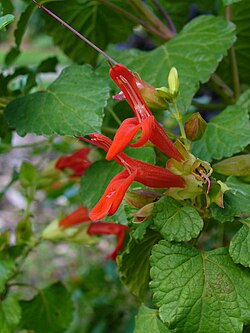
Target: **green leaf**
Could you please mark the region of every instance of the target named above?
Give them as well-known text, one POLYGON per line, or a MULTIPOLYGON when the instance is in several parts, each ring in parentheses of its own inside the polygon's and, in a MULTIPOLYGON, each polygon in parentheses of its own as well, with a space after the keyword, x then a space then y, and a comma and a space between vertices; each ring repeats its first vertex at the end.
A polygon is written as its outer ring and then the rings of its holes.
POLYGON ((139 73, 142 79, 157 87, 166 86, 168 73, 173 66, 177 68, 180 81, 180 93, 178 99, 181 108, 186 110, 190 104, 193 96, 198 89, 200 83, 206 82, 215 70, 225 54, 228 48, 232 45, 235 40, 234 29, 234 25, 227 22, 221 18, 210 16, 201 16, 188 23, 180 33, 174 39, 150 52, 145 52, 129 53, 129 59, 125 60, 126 54, 123 50, 123 55, 124 63, 128 65, 130 69, 139 73))
MULTIPOLYGON (((71 0, 70 2, 66 1, 52 1, 45 6, 49 9, 96 45, 104 50, 109 43, 114 43, 121 42, 127 39, 132 30, 134 24, 123 16, 120 12, 115 12, 111 9, 98 1, 92 0, 80 0, 82 1, 71 0)), ((98 56, 98 52, 82 41, 66 28, 52 18, 46 13, 44 13, 44 18, 46 22, 46 28, 48 32, 53 38, 55 44, 60 46, 61 49, 72 59, 77 62, 83 63, 84 61, 89 63, 94 64, 98 56)), ((130 8, 128 4, 121 0, 110 0, 111 5, 115 5, 125 9, 130 8)))
POLYGON ((230 189, 230 193, 229 191, 224 194, 224 208, 221 208, 214 204, 211 205, 211 211, 213 217, 221 222, 232 221, 234 220, 234 217, 246 218, 250 216, 250 185, 244 183, 240 181, 234 177, 229 177, 227 181, 226 180, 226 184, 230 189))
POLYGON ((106 82, 96 75, 89 66, 83 66, 73 65, 63 70, 59 78, 52 83, 46 90, 34 93, 27 96, 18 98, 9 103, 5 110, 5 116, 9 124, 17 130, 18 134, 22 136, 28 133, 34 133, 40 135, 51 135, 55 134, 66 135, 85 135, 94 132, 100 131, 103 115, 103 109, 109 96, 109 89, 106 82))
POLYGON ((181 203, 170 197, 164 197, 155 203, 153 211, 151 218, 153 221, 154 225, 164 238, 165 239, 171 241, 188 241, 198 236, 203 227, 203 221, 199 214, 193 207, 189 206, 183 206, 181 203))
POLYGON ((1 259, 0 262, 0 293, 4 291, 6 282, 11 278, 14 272, 15 265, 14 261, 13 261, 9 259, 1 259))
POLYGON ((235 235, 232 240, 231 240, 229 249, 229 253, 235 263, 239 263, 243 265, 243 266, 250 267, 250 224, 246 221, 244 225, 241 228, 235 235))
POLYGON ((15 47, 12 47, 5 57, 5 64, 9 66, 10 65, 14 62, 19 55, 21 51, 20 50, 20 46, 27 27, 29 22, 29 19, 33 12, 36 8, 34 4, 32 3, 28 5, 22 13, 19 20, 17 24, 17 27, 14 33, 15 37, 15 47))
POLYGON ((243 324, 250 322, 250 294, 249 290, 250 276, 250 271, 234 264, 228 253, 227 249, 223 248, 208 252, 200 252, 196 249, 186 244, 176 244, 170 243, 165 240, 154 246, 152 253, 151 264, 152 265, 151 274, 152 278, 151 287, 154 294, 153 301, 159 308, 160 319, 177 333, 222 333, 233 332, 238 333, 242 332, 243 324))
POLYGON ((128 245, 126 250, 118 258, 118 266, 121 280, 133 294, 141 299, 144 298, 148 290, 149 278, 149 271, 150 267, 149 263, 149 259, 153 245, 158 242, 161 238, 158 232, 155 232, 151 230, 148 230, 144 238, 140 241, 133 238, 131 238, 128 245))
POLYGON ((201 159, 205 160, 209 162, 214 159, 219 160, 225 157, 229 157, 243 150, 250 142, 250 127, 248 111, 238 103, 235 105, 229 106, 221 113, 215 117, 209 122, 202 138, 198 141, 194 142, 192 152, 201 159))
POLYGON ((172 332, 162 323, 158 316, 158 311, 154 309, 151 309, 142 304, 136 317, 135 318, 135 328, 134 333, 146 333, 144 332, 151 333, 168 333, 172 332))
POLYGON ((242 155, 239 155, 231 157, 232 158, 225 159, 213 165, 213 170, 218 173, 229 176, 231 175, 234 176, 246 176, 250 175, 250 154, 246 154, 242 155))
POLYGON ((69 326, 72 320, 73 316, 73 307, 69 292, 67 290, 60 282, 51 285, 44 289, 40 290, 36 296, 29 301, 21 301, 20 303, 22 310, 22 319, 20 324, 20 328, 34 331, 37 333, 42 333, 46 332, 55 333, 61 333, 65 331, 69 326))
POLYGON ((21 318, 21 309, 16 299, 12 296, 8 296, 8 297, 0 301, 0 325, 1 333, 13 333, 21 318))
POLYGON ((2 1, 1 5, 2 9, 2 14, 5 15, 13 12, 14 10, 14 5, 12 4, 12 0, 4 0, 6 1, 2 1))
POLYGON ((0 30, 2 29, 9 24, 13 22, 15 18, 14 15, 10 14, 6 14, 8 15, 5 15, 1 17, 0 18, 0 30))

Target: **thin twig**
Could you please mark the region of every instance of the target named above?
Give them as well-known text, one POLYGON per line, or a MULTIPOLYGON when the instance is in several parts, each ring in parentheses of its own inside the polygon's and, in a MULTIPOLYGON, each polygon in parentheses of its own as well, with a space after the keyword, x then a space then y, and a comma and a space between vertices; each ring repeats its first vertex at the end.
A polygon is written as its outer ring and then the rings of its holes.
POLYGON ((176 34, 176 29, 173 22, 171 18, 165 9, 158 0, 152 0, 153 3, 156 7, 161 13, 165 19, 171 31, 175 34, 176 34))
POLYGON ((234 93, 230 87, 216 74, 215 73, 211 75, 210 81, 209 81, 213 88, 227 103, 228 104, 232 104, 235 102, 234 97, 234 93))
MULTIPOLYGON (((230 61, 232 76, 234 92, 235 100, 237 100, 240 94, 240 82, 238 68, 235 50, 234 46, 232 46, 229 50, 228 52, 230 61)), ((225 10, 225 13, 227 21, 232 21, 232 6, 227 6, 225 10)))
POLYGON ((145 4, 143 1, 139 0, 129 0, 129 1, 131 4, 150 24, 152 26, 163 34, 165 40, 168 40, 174 37, 174 33, 165 25, 163 23, 145 4))
POLYGON ((103 4, 109 7, 115 11, 122 14, 123 16, 127 18, 133 22, 142 26, 149 32, 163 39, 165 39, 165 34, 164 34, 157 29, 154 28, 154 27, 143 20, 132 14, 122 8, 107 0, 97 0, 98 2, 103 4))
POLYGON ((72 32, 82 40, 92 47, 93 48, 98 52, 104 56, 108 61, 114 64, 117 64, 117 62, 106 53, 94 44, 68 24, 59 17, 52 12, 48 9, 34 0, 32 0, 37 6, 47 12, 47 13, 58 21, 72 32))

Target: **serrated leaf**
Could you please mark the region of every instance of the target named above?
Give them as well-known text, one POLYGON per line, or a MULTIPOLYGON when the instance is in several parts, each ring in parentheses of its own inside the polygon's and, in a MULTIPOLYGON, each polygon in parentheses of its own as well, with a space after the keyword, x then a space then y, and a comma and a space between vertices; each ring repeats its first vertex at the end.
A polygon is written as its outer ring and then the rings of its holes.
POLYGON ((3 333, 13 333, 21 318, 21 309, 17 300, 12 296, 9 296, 3 300, 0 301, 0 332, 3 333))
POLYGON ((72 320, 73 316, 73 307, 69 292, 67 290, 60 282, 51 285, 46 288, 39 291, 35 297, 29 301, 21 301, 20 303, 22 310, 22 319, 20 324, 20 328, 24 329, 33 330, 37 333, 42 333, 46 332, 55 333, 61 333, 65 331, 69 326, 72 320))
POLYGON ((4 112, 6 118, 9 124, 17 130, 18 134, 22 136, 28 133, 34 133, 40 135, 51 135, 55 134, 66 135, 78 135, 82 136, 94 132, 100 131, 103 115, 103 109, 109 96, 109 89, 107 83, 93 72, 89 66, 84 66, 72 65, 63 70, 61 74, 46 90, 38 92, 22 97, 16 99, 9 103, 4 112))
POLYGON ((142 240, 136 240, 132 237, 125 251, 118 258, 118 266, 121 280, 133 294, 141 299, 144 298, 148 290, 149 276, 149 271, 150 267, 149 263, 149 259, 153 245, 157 243, 161 238, 158 232, 152 230, 148 230, 145 236, 142 240))
POLYGON ((135 328, 134 333, 146 333, 144 332, 151 333, 168 333, 172 332, 162 323, 158 316, 158 311, 154 309, 151 309, 142 304, 136 317, 135 318, 135 328))
POLYGON ((15 265, 14 261, 13 261, 9 259, 1 259, 0 262, 0 293, 4 291, 5 285, 6 282, 10 279, 14 272, 15 265))
POLYGON ((234 177, 229 177, 226 183, 230 190, 224 194, 224 208, 221 208, 216 205, 212 204, 211 207, 212 216, 221 222, 233 221, 235 217, 246 218, 250 216, 250 185, 244 183, 240 181, 234 177))
POLYGON ((170 197, 164 197, 155 203, 151 218, 153 221, 155 228, 160 232, 164 239, 171 241, 188 241, 198 236, 203 227, 203 221, 199 214, 193 207, 189 206, 183 206, 181 203, 170 197))
POLYGON ((229 157, 243 150, 250 142, 250 127, 248 111, 237 103, 237 105, 229 106, 221 113, 215 117, 209 122, 202 138, 193 144, 192 151, 198 158, 211 162, 213 159, 220 160, 225 157, 229 157))
POLYGON ((235 263, 239 263, 243 265, 243 266, 250 267, 250 224, 246 222, 235 235, 232 240, 231 240, 229 249, 229 253, 235 263))
POLYGON ((10 14, 6 14, 8 15, 5 15, 1 17, 0 18, 0 30, 2 29, 9 24, 13 22, 15 18, 14 15, 10 14))
POLYGON ((207 81, 216 68, 228 49, 235 41, 234 26, 221 18, 210 16, 201 16, 188 23, 183 29, 174 39, 150 52, 143 52, 131 53, 127 60, 125 52, 123 54, 124 63, 128 65, 130 69, 140 74, 141 78, 156 87, 166 86, 168 73, 172 67, 176 67, 178 71, 180 82, 180 93, 178 99, 180 107, 186 110, 190 104, 193 96, 198 89, 200 82, 203 83, 207 81))
MULTIPOLYGON (((109 43, 116 43, 126 40, 131 33, 134 23, 129 20, 119 12, 114 11, 100 2, 93 0, 80 0, 82 1, 71 0, 70 2, 66 1, 52 1, 45 6, 56 14, 62 19, 100 48, 104 50, 109 43)), ((94 64, 98 56, 98 52, 92 48, 75 36, 67 29, 46 13, 43 14, 46 22, 46 28, 48 32, 53 38, 55 44, 59 46, 70 58, 77 62, 83 63, 83 61, 94 64)), ((113 0, 109 3, 125 9, 130 8, 131 13, 131 8, 126 2, 119 0, 113 0)))
POLYGON ((228 253, 227 249, 223 248, 208 252, 200 252, 196 249, 186 244, 174 244, 162 240, 159 244, 155 245, 152 252, 151 265, 152 265, 151 274, 152 278, 151 287, 154 294, 154 302, 159 308, 160 319, 177 333, 225 333, 230 332, 238 333, 242 332, 243 324, 250 321, 250 293, 248 288, 250 281, 250 271, 234 264, 228 253))

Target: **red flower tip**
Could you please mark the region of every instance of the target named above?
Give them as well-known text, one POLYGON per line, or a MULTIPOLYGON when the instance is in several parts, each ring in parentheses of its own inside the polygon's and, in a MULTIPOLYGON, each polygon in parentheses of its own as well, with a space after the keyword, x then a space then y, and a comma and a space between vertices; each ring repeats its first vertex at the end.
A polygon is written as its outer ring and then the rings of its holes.
POLYGON ((56 163, 55 167, 60 170, 70 169, 74 172, 72 176, 79 177, 83 175, 87 168, 91 165, 91 161, 89 160, 88 160, 87 156, 90 150, 89 148, 83 148, 68 156, 64 156, 58 159, 56 163))
POLYGON ((79 224, 85 222, 90 222, 89 213, 89 211, 87 207, 81 206, 81 207, 77 209, 73 212, 60 221, 59 224, 60 227, 71 227, 79 224))
POLYGON ((106 215, 110 216, 114 214, 118 209, 127 190, 136 177, 137 172, 135 171, 130 175, 126 169, 113 178, 107 187, 102 197, 91 211, 89 216, 92 221, 97 221, 102 219, 106 215))
POLYGON ((116 235, 118 238, 118 242, 115 248, 112 252, 112 253, 107 256, 106 259, 111 259, 115 261, 116 258, 118 254, 118 251, 122 249, 126 231, 129 230, 129 227, 119 224, 110 223, 106 222, 95 222, 90 225, 90 226, 88 230, 88 234, 93 235, 116 235))

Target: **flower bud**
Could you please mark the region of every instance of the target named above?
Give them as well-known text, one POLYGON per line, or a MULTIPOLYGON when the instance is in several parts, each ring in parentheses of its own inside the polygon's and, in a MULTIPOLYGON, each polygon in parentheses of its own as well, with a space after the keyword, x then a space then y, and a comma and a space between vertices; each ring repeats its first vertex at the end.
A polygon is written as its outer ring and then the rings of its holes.
POLYGON ((140 92, 148 107, 152 109, 161 110, 166 110, 168 107, 168 102, 163 99, 155 88, 149 84, 145 82, 143 82, 143 86, 140 91, 140 92))
POLYGON ((80 225, 72 227, 67 228, 63 228, 59 226, 59 222, 58 220, 54 220, 44 229, 41 235, 42 239, 49 240, 54 242, 61 241, 65 241, 75 243, 93 244, 96 243, 97 239, 96 237, 91 236, 87 233, 89 226, 91 222, 86 222, 80 225))
POLYGON ((152 190, 134 190, 132 191, 127 191, 125 195, 125 199, 127 203, 136 208, 141 208, 150 203, 154 201, 160 197, 160 195, 159 193, 152 190))
POLYGON ((224 175, 231 176, 229 175, 238 176, 246 176, 250 175, 250 154, 245 154, 247 155, 240 155, 229 158, 219 162, 213 165, 214 170, 219 173, 224 175))
POLYGON ((174 67, 172 67, 169 73, 168 80, 168 85, 171 92, 177 96, 177 95, 179 91, 179 81, 177 69, 174 67))
POLYGON ((201 138, 205 131, 207 124, 203 118, 201 116, 199 112, 195 113, 185 122, 184 126, 186 135, 189 140, 194 141, 198 140, 201 138))
POLYGON ((154 207, 154 203, 149 203, 140 209, 134 214, 135 218, 134 219, 134 223, 140 223, 145 221, 152 213, 154 207))

